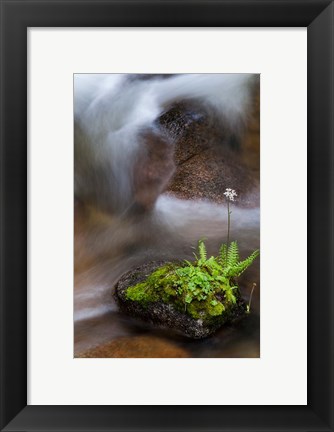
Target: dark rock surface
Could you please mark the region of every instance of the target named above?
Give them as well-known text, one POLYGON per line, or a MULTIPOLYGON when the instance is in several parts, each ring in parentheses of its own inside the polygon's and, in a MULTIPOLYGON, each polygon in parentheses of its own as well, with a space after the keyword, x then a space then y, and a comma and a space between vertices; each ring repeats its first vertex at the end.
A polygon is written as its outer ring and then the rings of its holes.
MULTIPOLYGON (((200 339, 210 335, 227 322, 224 316, 219 316, 209 324, 204 323, 201 319, 196 320, 188 315, 177 310, 173 305, 160 302, 152 302, 145 306, 137 302, 126 299, 126 292, 127 288, 143 281, 155 270, 167 262, 155 261, 143 265, 123 275, 116 285, 115 298, 119 306, 121 311, 129 315, 151 323, 157 326, 170 329, 183 334, 191 338, 200 339)), ((245 303, 240 297, 236 306, 232 314, 229 318, 229 323, 239 320, 245 313, 245 303)))

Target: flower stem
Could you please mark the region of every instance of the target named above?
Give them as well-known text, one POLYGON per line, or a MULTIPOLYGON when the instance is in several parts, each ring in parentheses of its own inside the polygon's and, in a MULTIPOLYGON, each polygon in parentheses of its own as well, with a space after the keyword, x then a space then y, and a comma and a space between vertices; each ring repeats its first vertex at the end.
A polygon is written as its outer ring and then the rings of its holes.
POLYGON ((227 240, 226 257, 226 261, 227 259, 229 245, 230 231, 230 211, 229 200, 227 200, 228 219, 228 225, 227 240))
POLYGON ((252 289, 250 295, 249 302, 247 306, 247 313, 250 313, 250 309, 252 298, 253 292, 256 286, 256 283, 253 283, 252 289))

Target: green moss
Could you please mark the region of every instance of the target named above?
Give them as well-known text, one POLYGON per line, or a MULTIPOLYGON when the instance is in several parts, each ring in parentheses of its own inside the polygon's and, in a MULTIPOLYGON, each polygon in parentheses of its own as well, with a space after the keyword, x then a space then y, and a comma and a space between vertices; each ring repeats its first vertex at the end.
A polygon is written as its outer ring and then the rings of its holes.
POLYGON ((215 303, 209 302, 209 303, 207 306, 207 310, 209 315, 212 316, 218 316, 222 314, 225 310, 225 306, 220 302, 215 303))
POLYGON ((139 283, 134 286, 128 288, 126 292, 126 297, 128 300, 137 301, 146 304, 150 302, 163 301, 168 302, 170 297, 175 297, 177 294, 174 284, 175 275, 173 273, 173 265, 166 265, 156 270, 143 282, 139 283))
POLYGON ((129 300, 145 303, 156 301, 158 300, 158 298, 152 287, 151 287, 145 283, 140 283, 136 285, 127 289, 126 296, 129 300))
POLYGON ((226 308, 222 301, 216 300, 215 296, 211 296, 206 299, 202 301, 192 301, 187 307, 187 313, 195 319, 200 319, 207 320, 213 317, 219 316, 223 314, 226 310, 226 308))
MULTIPOLYGON (((148 304, 160 301, 169 304, 173 304, 176 309, 189 315, 195 319, 201 319, 206 322, 209 322, 216 317, 228 315, 230 309, 233 308, 233 304, 225 294, 227 288, 225 284, 219 283, 210 279, 210 274, 207 270, 195 271, 189 275, 185 265, 168 264, 161 267, 153 272, 143 281, 126 289, 126 299, 132 301, 141 303, 143 307, 147 307, 148 304), (186 284, 183 278, 184 272, 188 278, 186 284), (200 285, 204 279, 203 289, 200 285)), ((239 293, 234 291, 235 295, 239 296, 239 293)))

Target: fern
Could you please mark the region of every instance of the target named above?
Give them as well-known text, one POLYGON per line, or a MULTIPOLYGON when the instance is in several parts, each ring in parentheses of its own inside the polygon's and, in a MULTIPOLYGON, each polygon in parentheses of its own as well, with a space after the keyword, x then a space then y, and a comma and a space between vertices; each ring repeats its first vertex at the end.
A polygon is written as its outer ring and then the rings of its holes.
POLYGON ((227 274, 228 277, 233 277, 240 276, 253 262, 257 257, 259 254, 259 250, 255 250, 249 257, 242 261, 241 261, 228 269, 227 274))
POLYGON ((235 280, 234 279, 242 274, 253 262, 259 254, 258 250, 254 251, 251 255, 240 262, 238 245, 236 241, 231 242, 228 247, 226 243, 220 247, 219 256, 217 257, 212 256, 208 259, 207 251, 204 240, 199 240, 196 261, 184 260, 182 266, 176 269, 174 273, 176 277, 171 284, 174 287, 176 295, 184 305, 185 311, 195 306, 190 304, 195 300, 197 307, 205 307, 200 305, 202 302, 209 301, 212 307, 219 307, 219 313, 223 313, 225 307, 223 303, 227 303, 232 306, 236 304, 240 294, 235 280), (219 294, 224 293, 223 300, 219 300, 219 294))
POLYGON ((236 265, 238 263, 239 259, 239 255, 238 246, 236 241, 233 241, 229 246, 227 254, 226 263, 226 264, 228 267, 232 267, 236 265))
POLYGON ((200 258, 198 261, 198 265, 202 265, 206 263, 207 259, 207 252, 206 247, 203 240, 200 240, 198 244, 198 250, 200 258))
POLYGON ((227 254, 227 246, 226 244, 222 244, 219 251, 219 260, 222 266, 225 267, 227 263, 226 264, 227 254))
POLYGON ((216 270, 220 272, 222 271, 222 267, 219 262, 217 262, 216 258, 212 256, 205 262, 205 266, 212 271, 214 271, 216 270))

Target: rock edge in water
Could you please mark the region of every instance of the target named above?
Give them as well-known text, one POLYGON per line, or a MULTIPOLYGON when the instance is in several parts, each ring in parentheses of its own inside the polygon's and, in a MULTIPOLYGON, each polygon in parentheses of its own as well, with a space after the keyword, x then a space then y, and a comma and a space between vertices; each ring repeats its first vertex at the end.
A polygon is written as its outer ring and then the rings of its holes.
POLYGON ((235 322, 245 315, 245 304, 242 298, 239 297, 233 311, 230 315, 228 320, 222 315, 216 317, 209 325, 200 319, 195 319, 188 315, 176 309, 174 305, 165 303, 161 301, 154 302, 144 305, 137 301, 130 300, 125 296, 128 288, 142 282, 154 271, 168 262, 164 261, 153 261, 136 268, 128 272, 122 276, 116 285, 115 292, 115 298, 119 306, 121 311, 133 317, 135 317, 159 327, 171 329, 194 339, 201 339, 209 336, 225 324, 235 322))

